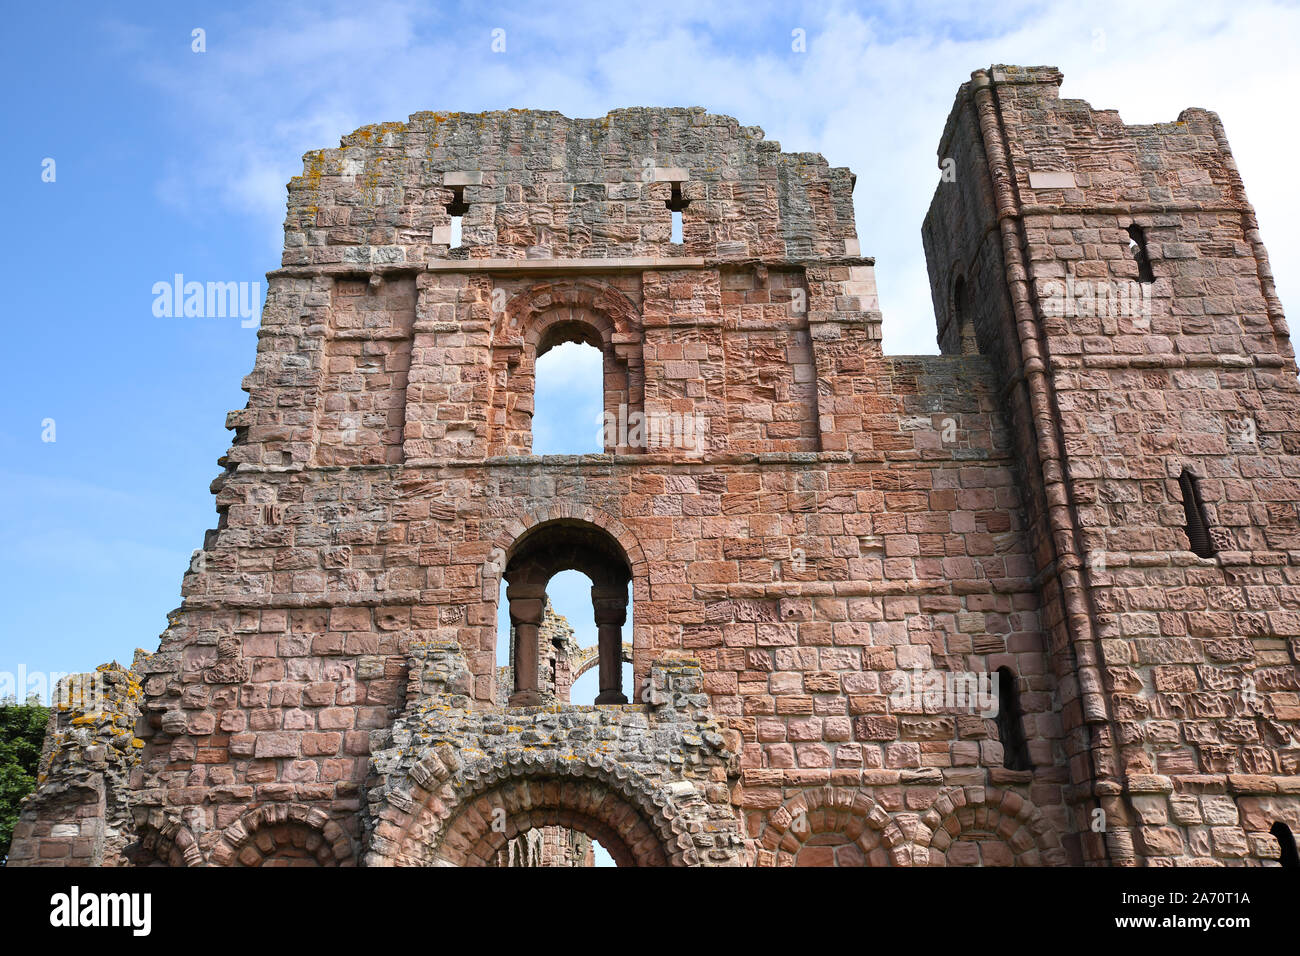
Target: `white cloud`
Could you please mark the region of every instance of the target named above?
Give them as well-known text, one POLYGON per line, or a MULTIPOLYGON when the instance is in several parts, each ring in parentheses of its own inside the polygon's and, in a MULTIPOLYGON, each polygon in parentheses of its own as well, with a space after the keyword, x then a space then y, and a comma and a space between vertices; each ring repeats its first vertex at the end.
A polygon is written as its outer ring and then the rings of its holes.
POLYGON ((937 179, 935 148, 958 85, 974 70, 993 63, 1054 64, 1066 73, 1063 95, 1120 111, 1126 122, 1168 121, 1189 105, 1215 109, 1222 117, 1260 223, 1284 304, 1300 302, 1300 235, 1287 226, 1300 218, 1300 200, 1291 186, 1289 166, 1300 136, 1281 108, 1298 83, 1293 50, 1300 28, 1300 8, 1255 0, 1215 6, 1152 0, 1142 4, 1106 2, 1083 11, 1074 5, 1023 2, 988 6, 881 3, 868 8, 673 2, 612 9, 602 3, 483 14, 476 6, 434 12, 403 2, 381 3, 359 16, 351 4, 283 8, 261 23, 217 21, 209 29, 209 63, 150 62, 135 31, 123 31, 144 75, 177 96, 178 117, 220 142, 222 148, 204 151, 159 187, 178 204, 207 209, 215 199, 266 222, 268 256, 278 253, 286 181, 301 171, 300 156, 364 124, 399 119, 419 110, 530 107, 589 117, 631 105, 700 105, 762 127, 788 151, 821 151, 833 166, 850 166, 858 175, 855 203, 862 250, 876 258, 888 353, 934 352, 934 321, 919 230, 937 179), (507 31, 507 53, 490 53, 490 30, 498 25, 507 31), (790 31, 797 26, 807 33, 807 53, 790 50, 790 31))

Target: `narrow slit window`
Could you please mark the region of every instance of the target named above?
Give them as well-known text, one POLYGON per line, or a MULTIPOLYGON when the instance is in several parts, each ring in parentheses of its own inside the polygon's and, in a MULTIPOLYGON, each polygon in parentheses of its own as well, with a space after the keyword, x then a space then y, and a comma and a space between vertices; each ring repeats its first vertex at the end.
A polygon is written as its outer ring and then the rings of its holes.
POLYGON ((1023 771, 1032 769, 1023 727, 1023 720, 1016 678, 1009 667, 1000 667, 996 673, 998 688, 998 711, 996 719, 999 739, 1003 746, 1003 765, 1005 769, 1023 771))
POLYGON ((671 226, 671 243, 680 244, 684 243, 683 234, 683 212, 691 201, 682 197, 680 182, 673 182, 671 196, 665 203, 672 215, 671 226))
POLYGON ((1151 283, 1156 280, 1150 262, 1144 230, 1136 224, 1128 226, 1129 250, 1138 265, 1139 274, 1138 278, 1141 283, 1151 283))
POLYGON ((1280 846, 1280 863, 1283 868, 1300 869, 1300 853, 1297 849, 1296 841, 1290 829, 1285 823, 1278 821, 1273 824, 1270 832, 1277 840, 1280 846))
POLYGON ((1216 552, 1210 533, 1209 524, 1199 487, 1198 478, 1186 467, 1178 477, 1186 521, 1186 532, 1189 542, 1189 548, 1200 557, 1207 558, 1213 556, 1216 552))
POLYGON ((958 349, 960 354, 969 355, 978 354, 979 350, 967 282, 960 276, 954 285, 953 298, 954 319, 959 337, 958 349))
POLYGON ((453 197, 451 202, 447 204, 446 208, 451 220, 451 227, 449 249, 455 249, 460 248, 462 244, 462 218, 469 208, 464 199, 464 186, 459 186, 450 187, 453 197))

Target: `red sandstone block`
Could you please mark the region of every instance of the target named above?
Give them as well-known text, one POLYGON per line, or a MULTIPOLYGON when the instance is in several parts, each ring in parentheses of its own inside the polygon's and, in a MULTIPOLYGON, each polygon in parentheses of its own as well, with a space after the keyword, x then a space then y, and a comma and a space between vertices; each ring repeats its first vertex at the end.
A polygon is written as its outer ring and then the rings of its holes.
POLYGON ((338 753, 342 742, 342 734, 336 732, 324 733, 309 733, 302 734, 301 741, 302 753, 307 756, 330 755, 338 753))
POLYGON ((296 733, 274 732, 261 734, 256 736, 254 755, 260 758, 286 757, 297 756, 300 751, 300 735, 296 733))
POLYGON ((865 716, 854 719, 854 736, 859 740, 868 740, 891 741, 898 739, 898 722, 896 718, 885 716, 865 716))
POLYGON ((352 708, 330 707, 321 710, 317 715, 317 725, 324 730, 345 730, 353 728, 357 713, 352 708))
POLYGON ((813 714, 813 701, 811 697, 800 695, 791 695, 774 698, 775 713, 782 715, 813 714))

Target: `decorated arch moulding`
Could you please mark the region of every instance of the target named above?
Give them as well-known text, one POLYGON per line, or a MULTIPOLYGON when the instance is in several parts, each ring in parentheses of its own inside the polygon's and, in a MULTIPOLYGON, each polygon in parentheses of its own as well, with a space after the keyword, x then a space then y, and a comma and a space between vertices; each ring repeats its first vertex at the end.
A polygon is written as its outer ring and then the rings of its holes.
POLYGON ((346 832, 321 809, 297 803, 268 803, 247 811, 221 831, 221 838, 209 854, 208 864, 222 866, 260 865, 263 859, 273 856, 279 845, 266 850, 258 839, 260 833, 272 831, 285 826, 312 834, 305 842, 315 844, 307 848, 320 866, 348 866, 354 863, 354 847, 346 832), (257 862, 249 862, 251 856, 257 856, 257 862))
POLYGON ((845 845, 856 845, 865 866, 890 866, 891 856, 885 844, 885 831, 890 823, 890 816, 865 790, 849 787, 816 787, 794 793, 768 815, 756 842, 757 865, 797 866, 797 856, 808 847, 821 845, 817 838, 837 834, 843 838, 839 844, 824 844, 833 851, 845 845))
POLYGON ((504 323, 499 341, 528 341, 535 346, 541 337, 541 332, 554 321, 565 321, 564 311, 583 310, 605 328, 598 328, 606 345, 616 344, 613 335, 629 335, 639 330, 638 308, 624 293, 608 283, 584 279, 542 281, 517 294, 508 301, 502 314, 504 323), (556 318, 535 323, 536 316, 555 312, 556 318))
POLYGON ((911 843, 903 847, 911 857, 910 865, 946 865, 945 854, 961 834, 974 830, 997 835, 1010 849, 1016 866, 1064 865, 1067 861, 1058 833, 1043 813, 1026 798, 1015 792, 990 786, 966 786, 947 789, 938 794, 928 810, 916 817, 911 843))
POLYGON ((169 866, 202 866, 205 861, 202 851, 188 826, 181 820, 164 814, 161 810, 154 809, 139 829, 139 851, 142 856, 169 866))
MULTIPOLYGON (((688 828, 667 791, 633 770, 597 753, 567 755, 516 748, 466 766, 448 745, 428 750, 412 767, 403 786, 386 800, 387 812, 381 811, 381 829, 391 836, 367 855, 368 865, 435 866, 481 858, 491 826, 492 809, 506 808, 505 819, 520 816, 513 825, 518 830, 537 825, 567 825, 590 829, 595 837, 615 835, 639 865, 694 866, 700 862, 688 828), (583 800, 573 785, 596 783, 604 797, 598 804, 583 800), (632 814, 618 819, 623 808, 632 814)), ((511 823, 491 845, 505 844, 511 823)))

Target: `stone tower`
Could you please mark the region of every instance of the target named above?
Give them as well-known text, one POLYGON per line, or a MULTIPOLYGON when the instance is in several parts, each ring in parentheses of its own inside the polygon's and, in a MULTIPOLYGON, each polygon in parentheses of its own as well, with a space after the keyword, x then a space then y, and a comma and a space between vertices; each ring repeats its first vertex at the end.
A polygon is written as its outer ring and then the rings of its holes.
POLYGON ((1001 66, 975 73, 960 91, 938 150, 949 174, 936 192, 923 231, 942 350, 988 356, 1025 489, 1026 541, 1038 590, 1048 666, 1061 694, 1055 710, 1068 771, 1058 791, 1076 821, 1090 816, 1104 825, 1078 828, 1079 856, 1085 861, 1254 861, 1274 856, 1271 832, 1286 844, 1300 825, 1300 617, 1294 583, 1300 575, 1299 397, 1293 351, 1255 219, 1217 115, 1188 108, 1172 123, 1126 126, 1117 113, 1058 97, 1062 76, 1056 69, 1001 66))
POLYGON ((495 865, 575 830, 631 865, 1043 865, 1277 861, 1300 823, 1297 535, 1296 371, 1263 249, 1217 118, 1191 109, 1175 123, 1141 128, 1057 95, 1058 71, 995 66, 962 85, 939 150, 942 178, 924 228, 942 356, 884 356, 872 261, 858 252, 849 173, 702 109, 631 109, 584 121, 544 112, 429 114, 356 131, 338 148, 311 153, 290 186, 283 266, 271 275, 247 406, 228 418, 236 438, 214 487, 219 515, 156 652, 108 675, 111 705, 56 714, 41 784, 16 829, 13 863, 127 865, 495 865), (604 454, 532 456, 533 373, 539 355, 574 340, 603 354, 604 454), (567 705, 545 681, 547 582, 564 569, 590 577, 601 692, 594 707, 567 705), (514 667, 498 672, 496 624, 502 581, 514 636, 514 667), (635 686, 622 687, 621 660, 630 653, 635 686))

